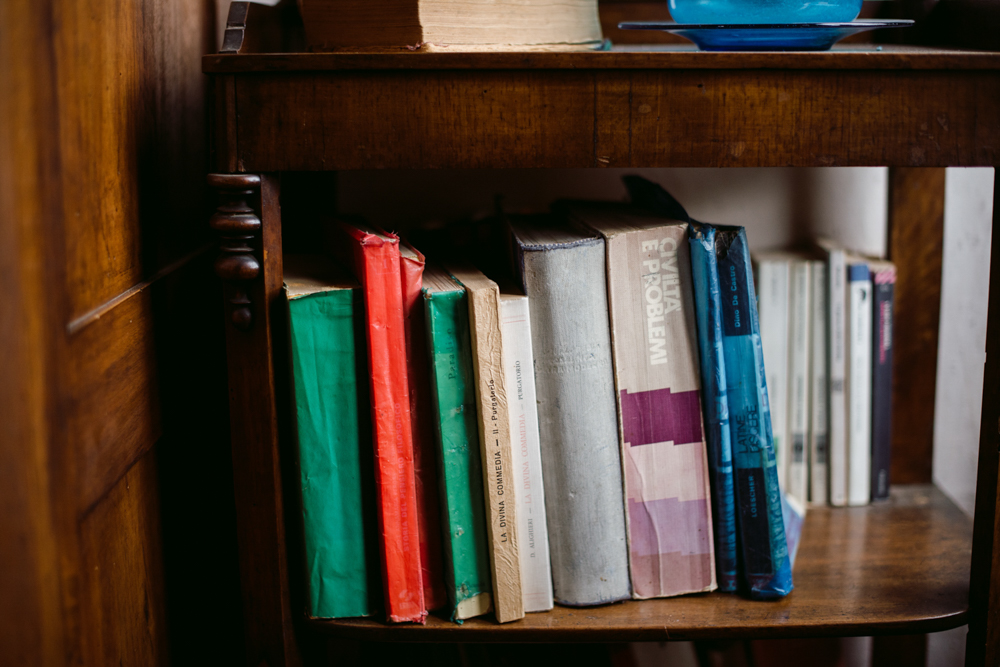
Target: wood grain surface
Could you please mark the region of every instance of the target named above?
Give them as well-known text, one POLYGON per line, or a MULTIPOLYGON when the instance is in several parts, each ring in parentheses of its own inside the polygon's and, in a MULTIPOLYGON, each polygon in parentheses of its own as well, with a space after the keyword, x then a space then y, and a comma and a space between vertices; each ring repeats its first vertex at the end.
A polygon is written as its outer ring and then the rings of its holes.
POLYGON ((1000 76, 994 71, 962 71, 638 69, 619 71, 577 69, 393 70, 235 74, 236 142, 225 147, 241 171, 401 168, 676 167, 823 166, 897 165, 901 166, 990 165, 1000 158, 1000 76))
POLYGON ((161 3, 150 0, 104 0, 84 6, 67 0, 15 1, 0 4, 0 245, 0 368, 5 376, 0 395, 0 507, 0 647, 10 664, 169 664, 156 445, 163 431, 156 323, 176 310, 153 308, 149 280, 187 267, 176 261, 204 243, 205 87, 198 65, 211 37, 206 0, 161 3))
POLYGON ((967 623, 969 560, 973 522, 935 487, 928 485, 895 486, 888 502, 867 507, 810 509, 793 573, 795 589, 784 601, 753 602, 736 595, 715 593, 587 608, 556 607, 552 612, 527 615, 523 620, 501 626, 490 618, 471 619, 461 626, 433 616, 424 627, 413 625, 388 626, 378 621, 362 619, 314 622, 313 628, 339 636, 372 641, 478 641, 501 642, 559 641, 582 642, 685 640, 715 638, 762 638, 931 633, 967 623))
POLYGON ((887 45, 880 50, 874 45, 841 46, 825 52, 700 52, 690 45, 642 45, 630 44, 605 52, 524 52, 464 53, 430 52, 268 53, 212 54, 202 57, 202 68, 207 73, 229 73, 396 69, 469 70, 500 69, 837 69, 883 69, 898 70, 925 69, 958 70, 983 69, 994 70, 1000 67, 1000 52, 887 45))
POLYGON ((888 237, 889 259, 896 263, 896 272, 893 352, 892 443, 890 484, 930 483, 932 471, 934 427, 934 411, 927 408, 935 404, 944 231, 945 168, 894 168, 890 170, 888 237))
MULTIPOLYGON (((285 520, 278 424, 278 388, 280 380, 275 374, 275 360, 284 354, 274 344, 273 330, 285 322, 275 311, 281 307, 282 267, 281 224, 278 181, 273 175, 260 178, 260 191, 250 200, 261 220, 261 234, 249 241, 261 265, 261 275, 249 285, 249 297, 253 307, 253 322, 248 330, 240 330, 230 324, 226 326, 234 489, 235 493, 248 664, 257 665, 262 661, 270 665, 297 664, 299 659, 292 624, 285 539, 285 520)), ((228 282, 222 287, 227 300, 231 298, 234 286, 228 282)))

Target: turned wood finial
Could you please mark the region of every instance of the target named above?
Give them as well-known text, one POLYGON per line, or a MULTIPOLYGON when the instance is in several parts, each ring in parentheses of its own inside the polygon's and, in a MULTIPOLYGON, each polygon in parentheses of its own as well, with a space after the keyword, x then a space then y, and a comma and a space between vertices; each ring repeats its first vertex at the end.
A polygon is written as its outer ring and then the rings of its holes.
POLYGON ((218 191, 220 202, 209 224, 220 236, 220 255, 214 265, 216 274, 226 283, 230 284, 232 292, 228 302, 230 306, 230 322, 238 329, 245 331, 252 327, 253 319, 250 300, 248 294, 248 283, 261 275, 261 265, 254 253, 254 246, 261 229, 261 220, 247 201, 260 186, 260 176, 244 174, 209 174, 208 184, 218 191))

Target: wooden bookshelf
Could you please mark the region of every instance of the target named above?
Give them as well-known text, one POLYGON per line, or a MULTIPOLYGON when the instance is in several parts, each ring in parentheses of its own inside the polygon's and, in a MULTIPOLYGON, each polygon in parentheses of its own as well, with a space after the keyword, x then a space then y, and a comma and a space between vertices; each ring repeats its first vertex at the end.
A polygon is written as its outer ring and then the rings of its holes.
POLYGON ((334 635, 374 641, 491 642, 583 641, 598 642, 689 640, 712 638, 776 638, 937 632, 967 623, 969 565, 971 552, 972 521, 942 493, 931 485, 910 485, 893 488, 891 500, 866 507, 809 509, 793 574, 796 589, 782 601, 754 602, 737 595, 718 593, 622 603, 602 607, 582 608, 557 607, 550 612, 529 614, 522 620, 501 626, 489 617, 469 620, 459 625, 432 615, 426 625, 392 625, 370 619, 309 622, 314 629, 334 635))
MULTIPOLYGON (((249 664, 294 664, 302 633, 390 641, 607 641, 929 633, 969 623, 969 664, 995 664, 1000 658, 1000 623, 989 600, 1000 600, 1000 557, 994 562, 1000 404, 1000 298, 991 301, 975 523, 930 485, 896 486, 891 502, 863 508, 810 510, 794 575, 796 590, 784 601, 763 603, 717 594, 540 613, 503 626, 482 618, 458 626, 433 617, 426 626, 388 625, 376 620, 304 621, 294 536, 286 540, 286 521, 295 522, 283 492, 286 393, 281 303, 281 173, 386 168, 890 166, 894 185, 921 182, 914 167, 995 166, 1000 162, 1000 53, 851 44, 827 53, 702 53, 686 47, 628 48, 602 53, 254 53, 249 17, 258 7, 234 2, 224 52, 203 57, 214 88, 214 170, 209 182, 223 197, 212 226, 221 234, 224 261, 218 265, 226 301, 234 477, 249 664)), ((916 275, 940 280, 940 220, 931 212, 943 196, 943 180, 935 175, 940 191, 924 199, 892 196, 892 243, 916 275), (922 236, 927 215, 938 235, 922 236)), ((934 383, 937 316, 917 316, 925 303, 918 301, 898 323, 930 370, 907 375, 908 386, 934 383)), ((906 386, 896 396, 924 427, 933 422, 933 394, 906 386)), ((900 449, 899 457, 914 457, 911 480, 929 482, 930 446, 900 449)), ((1000 294, 1000 233, 995 233, 991 284, 1000 294)))

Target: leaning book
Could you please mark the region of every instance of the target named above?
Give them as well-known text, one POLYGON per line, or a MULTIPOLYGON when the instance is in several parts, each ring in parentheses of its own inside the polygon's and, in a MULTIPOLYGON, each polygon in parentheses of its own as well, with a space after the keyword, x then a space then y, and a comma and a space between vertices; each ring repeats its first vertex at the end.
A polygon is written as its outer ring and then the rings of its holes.
POLYGON ((792 590, 791 567, 786 539, 773 441, 764 358, 757 315, 757 306, 746 233, 743 227, 716 227, 716 249, 722 297, 723 348, 725 360, 735 484, 742 575, 752 597, 762 599, 782 597, 792 590))
POLYGON ((665 219, 626 205, 573 203, 565 205, 571 217, 601 234, 605 239, 612 345, 619 418, 619 441, 623 463, 630 569, 634 598, 641 599, 715 590, 716 586, 709 471, 703 427, 695 311, 686 223, 665 219))
POLYGON ((314 618, 335 618, 372 615, 380 609, 381 586, 378 563, 374 479, 369 420, 363 304, 360 284, 337 269, 330 260, 317 256, 287 256, 284 261, 285 292, 287 303, 295 429, 307 583, 307 614, 314 618))

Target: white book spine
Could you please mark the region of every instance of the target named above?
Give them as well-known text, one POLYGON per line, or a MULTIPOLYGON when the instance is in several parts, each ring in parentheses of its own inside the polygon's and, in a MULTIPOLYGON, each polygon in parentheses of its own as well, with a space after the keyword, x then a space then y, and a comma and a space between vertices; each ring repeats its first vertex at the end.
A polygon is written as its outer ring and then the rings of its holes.
POLYGON ((789 456, 787 439, 788 403, 788 380, 789 344, 788 336, 789 278, 789 261, 761 261, 758 265, 759 286, 758 303, 760 335, 763 352, 767 389, 772 425, 772 433, 780 488, 787 489, 789 456))
POLYGON ((516 468, 513 476, 517 483, 516 508, 518 539, 522 581, 522 594, 525 612, 547 611, 553 608, 553 592, 543 485, 528 298, 524 296, 501 295, 502 328, 501 333, 508 397, 508 408, 513 457, 516 468))
POLYGON ((829 282, 829 362, 828 371, 829 383, 828 438, 829 501, 832 506, 843 506, 847 504, 847 426, 846 383, 846 268, 844 251, 832 250, 829 254, 827 269, 829 282))
POLYGON ((864 505, 870 502, 871 482, 870 478, 871 456, 871 372, 872 350, 872 284, 867 264, 850 264, 848 268, 849 288, 848 341, 849 352, 848 381, 848 505, 864 505))
POLYGON ((789 340, 790 344, 788 394, 788 417, 787 440, 789 444, 787 493, 804 506, 807 499, 808 478, 807 472, 806 442, 809 420, 809 366, 811 346, 810 333, 810 315, 811 287, 809 262, 804 261, 792 261, 790 269, 790 304, 789 317, 790 327, 789 340))
POLYGON ((828 415, 828 383, 827 366, 828 344, 828 295, 825 263, 818 261, 810 262, 812 286, 811 323, 810 333, 812 341, 810 381, 811 386, 809 436, 809 502, 815 505, 825 505, 828 501, 827 473, 828 415))

